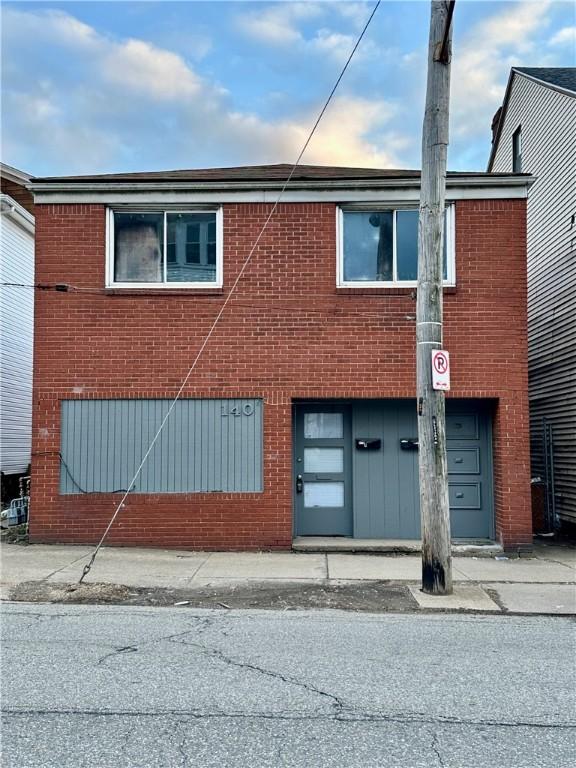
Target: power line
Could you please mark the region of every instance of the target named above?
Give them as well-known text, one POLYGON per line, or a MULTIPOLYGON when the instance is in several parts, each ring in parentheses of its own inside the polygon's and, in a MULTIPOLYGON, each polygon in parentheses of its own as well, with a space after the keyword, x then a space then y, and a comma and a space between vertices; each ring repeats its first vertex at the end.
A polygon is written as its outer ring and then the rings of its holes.
MULTIPOLYGON (((323 308, 315 308, 307 305, 303 306, 301 298, 272 299, 274 305, 262 299, 243 296, 242 298, 233 297, 232 303, 234 307, 240 307, 257 311, 262 310, 268 314, 272 311, 289 313, 293 315, 296 310, 305 315, 318 315, 325 317, 347 319, 361 318, 385 321, 387 317, 382 310, 376 311, 363 310, 357 306, 351 307, 347 305, 358 298, 354 293, 346 293, 333 297, 322 297, 323 308)), ((68 293, 72 293, 80 291, 105 297, 114 296, 114 289, 104 288, 79 288, 70 284, 58 284, 52 285, 44 284, 0 283, 0 287, 19 287, 44 291, 50 291, 65 292, 63 286, 65 285, 68 293)), ((390 299, 405 298, 414 299, 415 288, 410 286, 400 286, 384 287, 385 293, 371 293, 369 297, 372 302, 386 302, 390 299)), ((213 303, 219 300, 219 296, 204 297, 210 300, 206 308, 210 309, 213 303)), ((398 319, 398 314, 394 312, 389 316, 393 319, 398 319)), ((180 289, 179 295, 186 296, 186 289, 180 289)), ((158 298, 171 294, 157 293, 158 298)), ((124 291, 129 289, 123 289, 119 296, 125 295, 124 291)), ((405 319, 409 320, 414 318, 406 315, 405 319)), ((196 298, 198 294, 188 294, 196 298)))
POLYGON ((165 425, 188 382, 196 366, 228 305, 256 250, 262 237, 275 213, 282 198, 313 136, 357 50, 381 2, 378 0, 375 5, 322 108, 307 138, 254 243, 200 347, 198 352, 158 429, 140 463, 128 488, 118 505, 80 578, 78 583, 81 583, 90 570, 101 547, 126 500, 165 425))

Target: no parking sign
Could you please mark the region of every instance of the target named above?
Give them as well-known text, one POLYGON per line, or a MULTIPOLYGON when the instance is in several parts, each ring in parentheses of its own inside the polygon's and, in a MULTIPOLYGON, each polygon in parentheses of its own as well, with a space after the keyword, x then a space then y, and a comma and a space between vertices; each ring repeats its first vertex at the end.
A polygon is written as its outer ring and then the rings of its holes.
POLYGON ((432 383, 433 389, 448 391, 450 388, 450 376, 449 353, 443 350, 432 350, 432 383))

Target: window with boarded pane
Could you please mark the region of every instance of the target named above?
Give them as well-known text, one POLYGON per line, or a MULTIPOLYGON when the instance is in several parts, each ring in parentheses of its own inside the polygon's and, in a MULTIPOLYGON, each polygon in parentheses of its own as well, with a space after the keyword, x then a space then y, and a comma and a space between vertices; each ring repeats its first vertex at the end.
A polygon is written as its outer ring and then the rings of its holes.
POLYGON ((157 212, 132 212, 128 213, 116 212, 114 216, 114 282, 142 283, 157 283, 163 281, 164 221, 164 214, 157 212))
MULTIPOLYGON (((419 215, 417 209, 396 209, 392 210, 341 210, 339 233, 339 285, 350 286, 416 285, 418 276, 418 223, 419 215)), ((443 266, 444 281, 448 284, 454 284, 454 256, 452 207, 448 206, 445 214, 443 266)))
POLYGON ((109 215, 109 276, 109 284, 119 286, 168 286, 173 283, 203 287, 222 286, 222 211, 118 211, 110 210, 109 215))
MULTIPOLYGON (((237 492, 257 492, 262 490, 262 415, 263 407, 261 399, 184 399, 177 402, 132 489, 134 493, 237 492)), ((62 402, 60 492, 66 494, 126 491, 172 402, 165 399, 115 399, 111 400, 68 400, 62 402)))

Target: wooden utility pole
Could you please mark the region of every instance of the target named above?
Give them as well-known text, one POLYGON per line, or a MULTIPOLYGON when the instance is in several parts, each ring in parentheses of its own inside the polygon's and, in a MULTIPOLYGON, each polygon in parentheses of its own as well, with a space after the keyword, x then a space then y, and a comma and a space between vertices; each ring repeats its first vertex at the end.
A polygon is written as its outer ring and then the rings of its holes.
POLYGON ((422 588, 427 594, 452 594, 451 545, 447 469, 444 392, 432 389, 432 350, 442 349, 443 293, 443 237, 448 136, 451 41, 451 23, 454 1, 432 0, 429 45, 426 103, 423 127, 421 189, 419 215, 417 312, 417 388, 420 500, 422 528, 422 588))

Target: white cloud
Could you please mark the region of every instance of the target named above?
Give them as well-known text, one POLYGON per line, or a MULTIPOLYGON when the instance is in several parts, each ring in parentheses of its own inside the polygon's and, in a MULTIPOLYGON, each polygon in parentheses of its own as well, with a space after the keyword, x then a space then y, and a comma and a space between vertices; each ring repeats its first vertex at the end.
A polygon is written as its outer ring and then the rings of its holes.
MULTIPOLYGON (((307 44, 312 48, 321 53, 330 55, 334 58, 344 61, 348 58, 353 48, 356 41, 355 37, 329 30, 331 29, 322 28, 318 30, 314 38, 307 44)), ((362 52, 366 53, 366 47, 365 45, 362 52)))
POLYGON ((83 49, 96 48, 101 44, 101 39, 94 29, 72 16, 62 11, 49 10, 42 14, 28 13, 24 11, 18 11, 12 7, 3 9, 3 17, 4 23, 10 23, 17 31, 20 37, 26 36, 35 40, 37 35, 41 37, 45 36, 45 29, 49 27, 53 42, 72 47, 77 47, 83 49))
POLYGON ((305 2, 283 2, 268 6, 255 12, 249 12, 239 17, 238 22, 239 27, 249 36, 258 41, 271 45, 287 45, 304 39, 297 25, 299 21, 315 18, 324 13, 321 4, 305 2))
POLYGON ((185 63, 181 57, 171 52, 162 50, 142 40, 130 39, 119 44, 109 43, 100 65, 103 76, 108 80, 135 91, 139 91, 162 101, 169 101, 198 95, 203 88, 202 79, 185 63))
MULTIPOLYGON (((9 40, 15 40, 33 30, 36 50, 49 57, 55 49, 59 62, 73 62, 73 66, 51 77, 49 69, 44 68, 42 79, 20 75, 16 86, 8 82, 3 110, 11 128, 5 144, 16 156, 33 146, 37 157, 50 158, 51 173, 92 172, 130 167, 135 157, 149 156, 149 161, 139 168, 188 167, 225 163, 291 162, 296 158, 317 116, 318 103, 289 118, 267 119, 233 107, 229 94, 217 83, 201 76, 181 56, 138 39, 114 40, 62 13, 9 11, 9 40)), ((339 97, 332 102, 302 162, 380 167, 398 164, 398 154, 406 145, 406 138, 391 131, 390 122, 396 113, 392 105, 381 100, 339 97)), ((319 37, 327 48, 344 44, 342 40, 324 31, 319 37)), ((47 64, 25 58, 20 66, 41 67, 47 64)), ((297 15, 313 13, 306 4, 297 8, 297 15)))
POLYGON ((473 35, 479 43, 483 38, 486 45, 493 50, 505 45, 511 46, 520 52, 532 50, 532 35, 549 22, 546 17, 551 5, 551 0, 541 0, 537 2, 530 0, 521 0, 520 2, 514 3, 504 11, 486 19, 478 24, 473 35))
POLYGON ((576 26, 569 26, 561 29, 549 40, 549 44, 554 46, 559 45, 566 45, 571 44, 576 51, 576 26))
POLYGON ((28 120, 40 124, 44 121, 52 119, 57 117, 61 114, 61 110, 48 98, 41 96, 36 96, 32 98, 19 98, 15 102, 22 115, 28 120))
POLYGON ((489 135, 491 117, 502 101, 510 68, 529 61, 531 66, 538 66, 544 54, 535 48, 534 40, 548 22, 547 16, 552 3, 548 0, 537 3, 526 0, 521 0, 478 23, 460 42, 456 39, 453 54, 451 79, 452 100, 451 121, 455 135, 468 137, 489 135))
POLYGON ((312 140, 305 161, 345 166, 388 167, 398 165, 397 152, 405 146, 404 139, 385 132, 395 111, 388 103, 357 98, 348 98, 340 97, 332 103, 317 134, 312 140), (378 136, 378 141, 367 139, 375 132, 378 136))
POLYGON ((352 22, 355 28, 358 30, 362 29, 366 22, 374 6, 372 3, 352 2, 343 2, 339 1, 332 4, 332 9, 336 11, 344 18, 352 22))
POLYGON ((17 116, 16 130, 2 132, 2 152, 4 157, 17 158, 25 154, 25 163, 16 162, 35 176, 38 172, 35 163, 49 160, 53 173, 86 173, 109 169, 110 162, 123 151, 122 140, 104 125, 92 124, 84 119, 76 120, 67 119, 63 109, 56 105, 54 96, 50 99, 26 94, 9 92, 3 99, 3 116, 8 112, 17 116))
MULTIPOLYGON (((398 164, 398 153, 405 148, 407 139, 403 136, 398 136, 388 130, 390 118, 394 115, 394 107, 383 102, 369 101, 363 99, 340 97, 333 101, 327 111, 302 160, 306 164, 317 164, 368 167, 390 167, 398 164), (376 132, 378 141, 368 138, 376 132)), ((252 115, 236 114, 230 115, 232 127, 236 135, 236 140, 248 140, 262 162, 294 161, 302 147, 316 118, 316 113, 311 113, 296 120, 266 122, 252 115)))
MULTIPOLYGON (((365 25, 372 7, 361 3, 320 2, 320 3, 279 2, 270 6, 238 16, 238 25, 244 34, 268 46, 279 47, 291 52, 297 51, 302 54, 316 53, 330 56, 340 62, 345 62, 357 41, 357 28, 365 25), (323 25, 306 36, 300 28, 303 22, 325 19, 334 20, 336 13, 345 19, 347 29, 351 26, 355 29, 354 34, 346 34, 329 28, 323 25)), ((358 51, 356 58, 374 55, 378 50, 372 41, 365 39, 358 51)))

